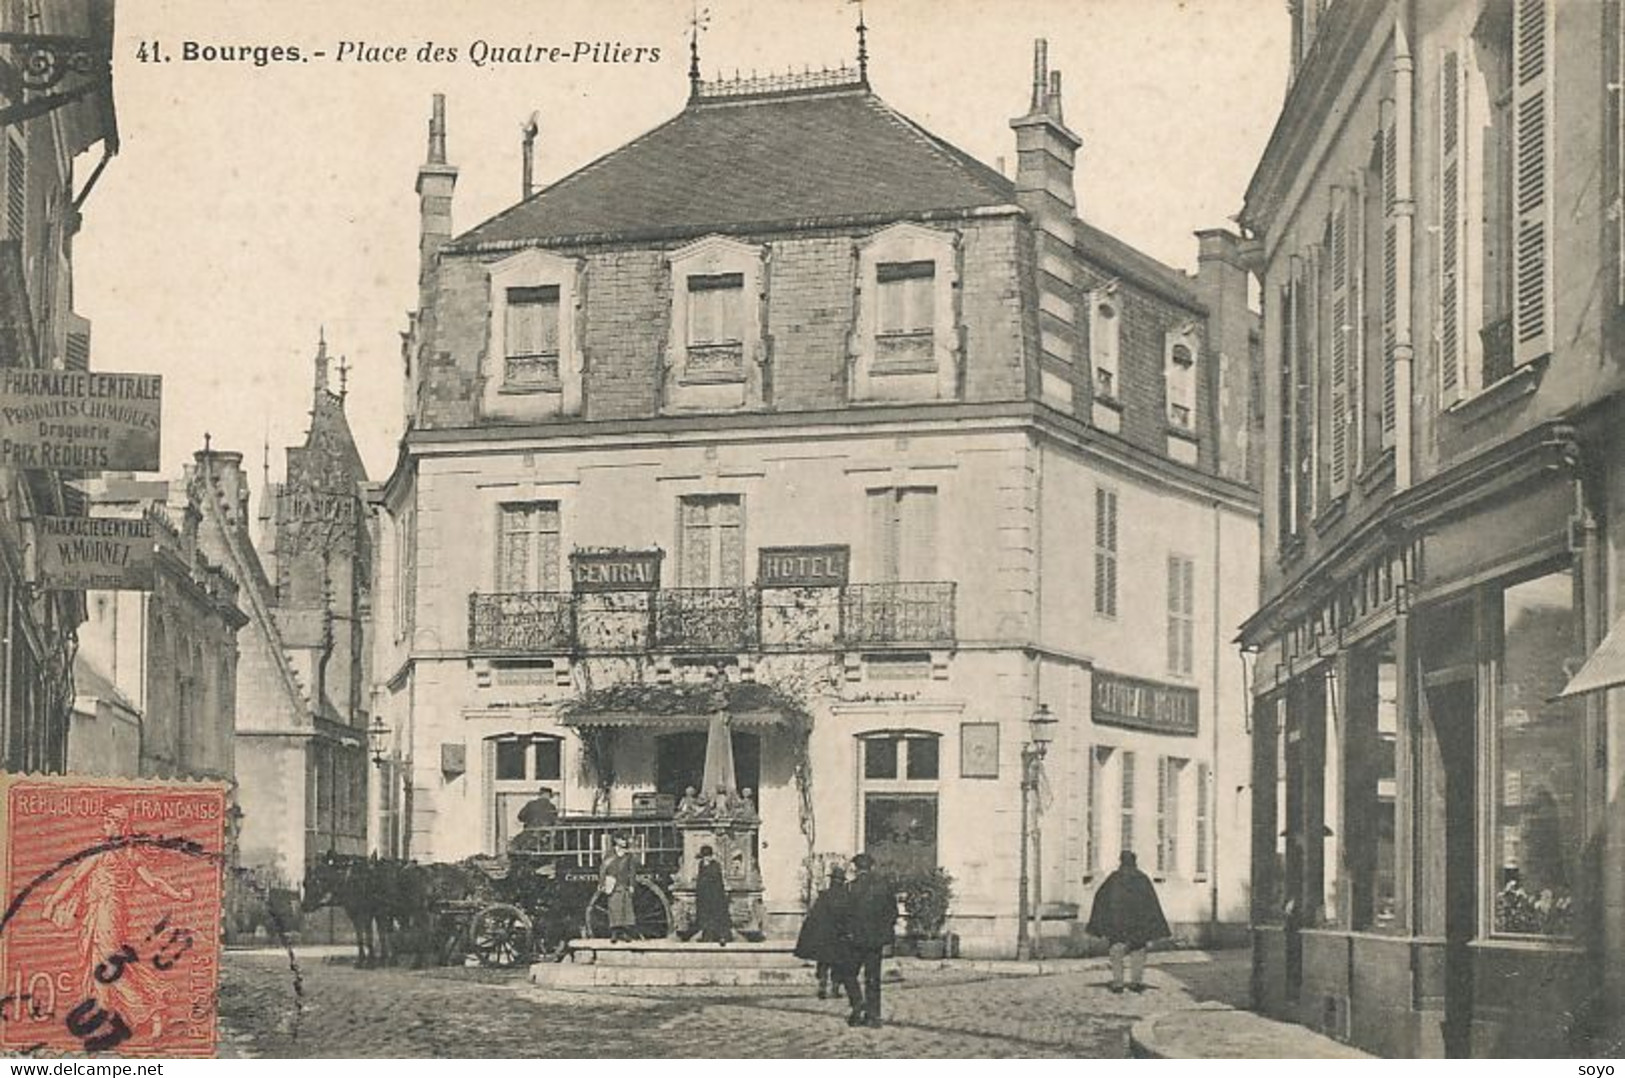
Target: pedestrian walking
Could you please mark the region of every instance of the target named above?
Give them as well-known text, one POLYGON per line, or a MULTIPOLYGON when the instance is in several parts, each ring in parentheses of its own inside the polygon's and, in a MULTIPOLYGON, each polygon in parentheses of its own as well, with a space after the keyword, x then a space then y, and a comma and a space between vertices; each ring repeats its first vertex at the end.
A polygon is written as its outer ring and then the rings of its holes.
POLYGON ((599 892, 605 893, 611 942, 629 941, 635 932, 636 922, 633 900, 636 872, 635 864, 628 850, 628 839, 623 835, 615 835, 612 841, 613 853, 600 865, 599 892))
POLYGON ((817 998, 824 999, 832 993, 839 999, 843 994, 841 984, 835 973, 836 968, 847 963, 846 949, 839 935, 842 912, 840 908, 846 897, 846 872, 841 865, 831 867, 827 886, 815 899, 803 922, 794 950, 796 957, 816 962, 817 998))
POLYGON ((699 939, 703 942, 714 942, 724 945, 732 938, 729 900, 722 868, 711 845, 702 845, 698 852, 698 868, 696 876, 696 920, 699 930, 699 939))
POLYGON ((872 858, 865 852, 853 857, 851 879, 847 886, 845 901, 837 908, 841 914, 839 936, 848 951, 838 973, 851 1008, 848 1025, 882 1026, 881 989, 881 969, 884 949, 895 942, 896 896, 889 880, 874 872, 872 858))
POLYGON ((1123 850, 1118 868, 1108 875, 1095 896, 1087 929, 1090 934, 1108 940, 1111 966, 1110 992, 1123 993, 1125 956, 1128 964, 1128 990, 1138 993, 1144 990, 1143 978, 1147 945, 1154 940, 1168 938, 1171 934, 1151 880, 1137 866, 1136 854, 1123 850))

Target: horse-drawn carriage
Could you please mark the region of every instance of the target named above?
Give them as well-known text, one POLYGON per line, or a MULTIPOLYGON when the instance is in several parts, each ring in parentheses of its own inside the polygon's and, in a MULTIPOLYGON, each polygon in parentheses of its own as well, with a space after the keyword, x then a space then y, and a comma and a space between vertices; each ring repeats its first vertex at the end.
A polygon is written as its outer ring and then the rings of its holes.
POLYGON ((486 966, 514 966, 541 956, 559 955, 570 938, 608 936, 607 896, 599 891, 600 869, 615 836, 625 836, 637 867, 632 895, 636 938, 655 939, 670 936, 673 926, 672 892, 682 864, 682 841, 677 827, 671 819, 596 816, 562 819, 555 825, 517 834, 505 855, 472 858, 448 865, 329 854, 311 865, 306 877, 304 909, 337 906, 345 910, 355 929, 359 964, 387 963, 409 951, 415 963, 457 963, 471 958, 486 966))
POLYGON ((456 961, 459 956, 473 957, 486 966, 512 966, 538 955, 556 955, 570 938, 609 936, 607 896, 599 891, 600 870, 614 836, 625 836, 638 870, 632 894, 636 938, 659 939, 673 931, 672 888, 679 871, 682 851, 677 829, 669 819, 591 817, 577 819, 565 818, 553 826, 521 832, 511 841, 506 857, 476 858, 467 862, 485 881, 465 898, 439 900, 432 911, 439 926, 443 960, 456 961))

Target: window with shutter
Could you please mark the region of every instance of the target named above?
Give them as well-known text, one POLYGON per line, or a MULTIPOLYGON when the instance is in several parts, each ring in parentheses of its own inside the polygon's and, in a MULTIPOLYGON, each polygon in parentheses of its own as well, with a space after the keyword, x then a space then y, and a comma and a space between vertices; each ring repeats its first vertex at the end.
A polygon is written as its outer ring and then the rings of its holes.
POLYGON ((1279 362, 1278 367, 1279 421, 1277 473, 1277 493, 1278 543, 1284 548, 1297 532, 1293 511, 1294 463, 1294 413, 1293 409, 1294 375, 1293 363, 1294 343, 1293 312, 1295 308, 1295 283, 1290 280, 1279 292, 1278 313, 1279 335, 1279 362))
POLYGON ((1347 490, 1350 466, 1349 445, 1350 348, 1353 326, 1350 296, 1354 273, 1351 267, 1351 210, 1348 190, 1340 187, 1333 190, 1333 207, 1328 232, 1328 248, 1330 291, 1328 308, 1329 404, 1330 429, 1327 438, 1328 477, 1334 498, 1347 490))
POLYGON ((1120 844, 1120 851, 1135 852, 1134 832, 1135 784, 1135 772, 1136 754, 1132 751, 1121 751, 1120 844))
POLYGON ((744 275, 740 273, 721 274, 694 274, 687 277, 688 308, 686 322, 687 344, 685 375, 689 380, 726 379, 744 377, 744 275))
POLYGON ((1293 313, 1295 353, 1293 359, 1295 386, 1295 416, 1293 533, 1300 533, 1312 516, 1314 507, 1316 412, 1313 317, 1313 267, 1301 265, 1298 269, 1298 286, 1294 288, 1295 307, 1293 313))
POLYGON ((1158 813, 1157 817, 1158 839, 1156 855, 1156 866, 1159 874, 1176 874, 1179 866, 1178 841, 1180 826, 1180 813, 1179 798, 1184 759, 1163 757, 1158 760, 1158 813))
POLYGON ((1437 284, 1439 389, 1441 406, 1448 406, 1460 396, 1463 351, 1462 320, 1461 226, 1462 184, 1460 59, 1456 51, 1447 51, 1440 58, 1438 113, 1439 147, 1438 236, 1439 258, 1437 284))
POLYGON ((1119 305, 1114 289, 1108 288, 1089 293, 1090 318, 1089 323, 1091 361, 1094 371, 1096 397, 1115 399, 1120 395, 1119 363, 1120 315, 1119 305))
POLYGON ((875 582, 923 582, 937 579, 937 490, 931 487, 876 488, 869 491, 870 546, 872 557, 871 574, 875 582))
POLYGON ((560 288, 555 285, 507 288, 504 309, 505 327, 504 340, 506 347, 504 377, 508 384, 545 386, 556 385, 559 379, 560 288))
POLYGON ((1186 678, 1191 675, 1193 668, 1194 638, 1194 563, 1192 559, 1178 555, 1169 555, 1168 563, 1168 673, 1186 678))
POLYGON ((1114 618, 1117 614, 1117 578, 1118 508, 1117 493, 1098 487, 1096 493, 1095 535, 1095 611, 1097 615, 1114 618))
POLYGON ((679 502, 680 532, 678 538, 679 586, 693 588, 718 587, 741 587, 744 582, 744 546, 742 498, 738 495, 699 495, 682 497, 679 502))
POLYGON ((1209 764, 1199 761, 1196 768, 1196 789, 1194 811, 1195 820, 1194 855, 1193 873, 1198 879, 1208 874, 1208 847, 1209 843, 1211 782, 1209 764))
POLYGON ((1514 245, 1514 361, 1521 365, 1550 352, 1550 237, 1549 56, 1551 5, 1545 0, 1517 0, 1513 35, 1514 191, 1515 234, 1514 245))
MULTIPOLYGON (((1511 0, 1485 4, 1462 58, 1463 97, 1460 154, 1463 180, 1470 192, 1472 179, 1476 177, 1479 190, 1462 198, 1464 208, 1471 198, 1482 208, 1477 215, 1467 214, 1467 231, 1477 244, 1463 243, 1462 256, 1465 261, 1476 251, 1478 276, 1463 293, 1464 345, 1463 392, 1472 392, 1506 377, 1515 368, 1512 328, 1515 234, 1513 199, 1514 149, 1515 140, 1513 42, 1515 19, 1511 0), (1471 318, 1476 304, 1480 324, 1476 342, 1471 333, 1471 318)), ((1476 267, 1469 262, 1464 267, 1471 273, 1476 267)))

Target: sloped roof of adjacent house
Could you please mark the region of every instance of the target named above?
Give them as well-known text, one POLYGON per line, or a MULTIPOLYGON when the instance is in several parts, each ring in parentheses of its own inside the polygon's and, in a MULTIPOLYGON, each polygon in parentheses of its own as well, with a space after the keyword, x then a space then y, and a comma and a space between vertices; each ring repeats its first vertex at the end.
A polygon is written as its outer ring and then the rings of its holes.
POLYGON ((455 239, 454 247, 465 248, 600 237, 667 236, 858 218, 886 219, 1013 204, 1015 187, 998 172, 913 123, 859 83, 834 88, 695 100, 671 120, 569 175, 455 239))

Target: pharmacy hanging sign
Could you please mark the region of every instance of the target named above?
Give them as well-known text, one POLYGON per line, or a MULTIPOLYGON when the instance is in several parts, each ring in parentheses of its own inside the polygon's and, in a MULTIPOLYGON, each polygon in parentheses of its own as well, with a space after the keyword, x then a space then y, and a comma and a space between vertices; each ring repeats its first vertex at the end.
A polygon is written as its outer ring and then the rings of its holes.
POLYGON ((155 545, 152 521, 146 518, 105 518, 45 516, 34 518, 37 584, 42 590, 151 590, 154 586, 155 545))
POLYGON ((0 368, 0 466, 24 469, 57 469, 87 471, 155 471, 159 470, 162 376, 151 374, 0 368))

